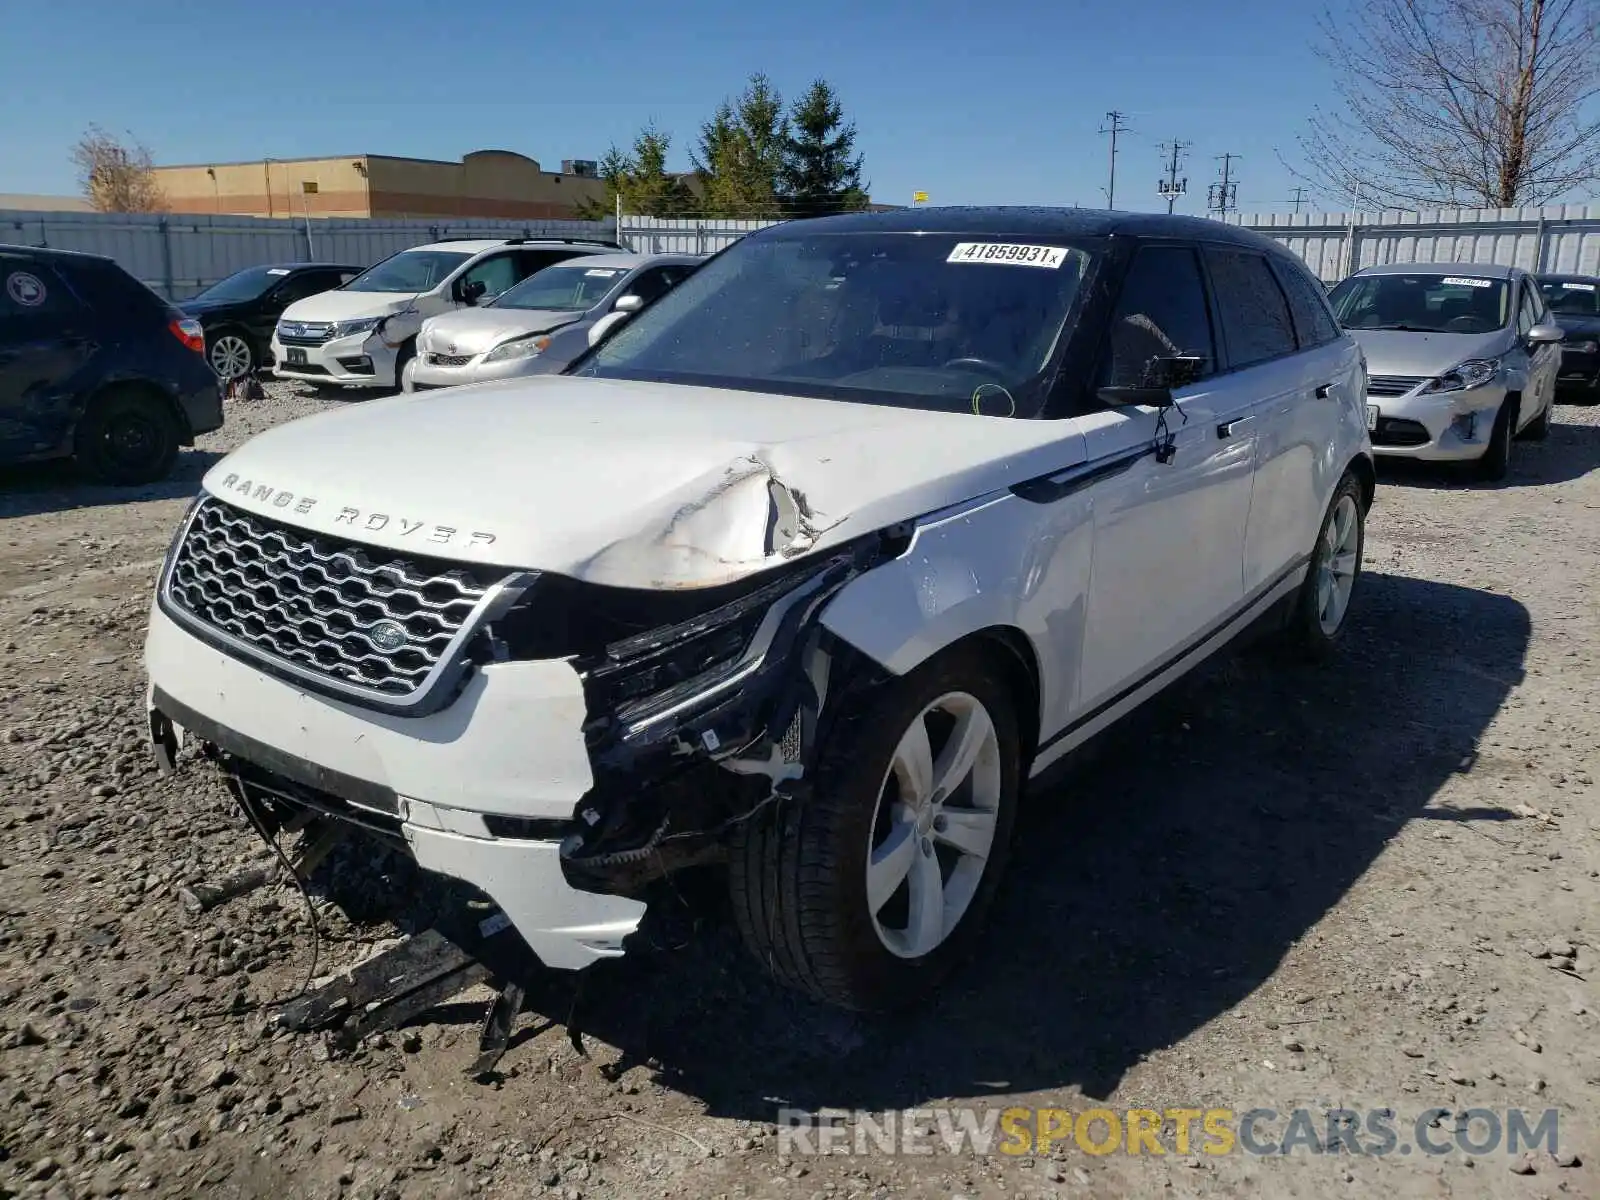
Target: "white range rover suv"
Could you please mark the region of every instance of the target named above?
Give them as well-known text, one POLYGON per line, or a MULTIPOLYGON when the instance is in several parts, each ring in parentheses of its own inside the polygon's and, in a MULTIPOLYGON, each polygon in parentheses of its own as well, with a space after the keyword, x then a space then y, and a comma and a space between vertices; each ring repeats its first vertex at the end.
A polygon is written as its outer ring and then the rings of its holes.
POLYGON ((419 865, 484 892, 547 966, 572 969, 621 952, 666 875, 697 864, 723 864, 742 932, 759 960, 784 980, 843 1006, 872 1009, 908 1003, 931 988, 982 932, 1025 783, 1248 629, 1268 623, 1316 656, 1340 640, 1357 583, 1374 475, 1364 419, 1365 365, 1312 274, 1268 238, 1201 219, 1004 208, 858 214, 778 225, 743 238, 559 375, 462 386, 447 405, 418 393, 294 422, 258 436, 210 470, 162 569, 146 646, 152 740, 168 767, 188 741, 221 766, 251 809, 286 824, 303 808, 357 824, 408 849, 419 865))
POLYGON ((344 285, 292 303, 279 318, 271 342, 275 376, 318 384, 386 388, 398 387, 406 363, 414 356, 417 335, 425 318, 484 302, 544 267, 579 256, 612 253, 621 249, 616 243, 599 240, 526 237, 510 239, 456 239, 409 248, 384 259, 344 285))

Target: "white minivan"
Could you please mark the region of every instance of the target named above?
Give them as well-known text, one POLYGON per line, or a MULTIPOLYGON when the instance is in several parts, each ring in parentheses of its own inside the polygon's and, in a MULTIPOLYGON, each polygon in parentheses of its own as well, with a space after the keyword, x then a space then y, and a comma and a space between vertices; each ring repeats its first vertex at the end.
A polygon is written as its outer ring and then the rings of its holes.
POLYGON ((459 239, 412 247, 383 260, 339 288, 305 298, 289 306, 278 320, 271 342, 275 376, 318 384, 387 388, 397 387, 407 361, 415 354, 416 335, 426 317, 484 302, 546 266, 582 255, 612 253, 619 249, 615 243, 597 240, 518 238, 501 240, 459 239))
POLYGON ((1250 628, 1269 626, 1315 658, 1331 653, 1349 628, 1374 484, 1362 356, 1303 263, 1271 239, 1211 220, 1072 210, 977 208, 844 215, 777 225, 746 235, 559 374, 459 386, 447 404, 421 392, 299 420, 260 435, 210 469, 161 572, 146 645, 151 735, 164 764, 197 742, 257 815, 285 825, 308 813, 386 837, 429 871, 474 885, 548 967, 578 968, 623 951, 666 876, 706 865, 723 871, 741 931, 758 960, 782 979, 836 1004, 869 1010, 922 998, 984 933, 1025 784, 1250 628))

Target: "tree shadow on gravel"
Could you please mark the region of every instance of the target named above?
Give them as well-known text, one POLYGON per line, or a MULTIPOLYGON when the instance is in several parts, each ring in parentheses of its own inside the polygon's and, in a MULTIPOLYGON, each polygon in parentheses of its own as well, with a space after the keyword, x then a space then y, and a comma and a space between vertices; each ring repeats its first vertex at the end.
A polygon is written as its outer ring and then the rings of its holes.
POLYGON ((939 1099, 1079 1087, 1094 1098, 1108 1096, 1131 1066, 1240 1004, 1272 974, 1287 950, 1337 904, 1406 822, 1420 815, 1449 776, 1473 762, 1476 742, 1520 678, 1531 627, 1525 607, 1505 596, 1391 575, 1367 574, 1342 653, 1322 669, 1274 661, 1271 650, 1221 659, 1122 724, 1088 764, 1035 793, 1020 825, 1013 860, 981 952, 923 1009, 891 1017, 861 1017, 817 1005, 768 981, 740 950, 726 920, 695 918, 671 948, 647 924, 637 951, 591 970, 575 1010, 569 985, 552 976, 531 996, 524 1022, 569 1020, 657 1071, 663 1084, 702 1099, 715 1115, 770 1120, 781 1105, 897 1110, 939 1099))
POLYGON ((181 450, 171 475, 166 479, 150 485, 130 487, 113 487, 86 482, 69 460, 58 460, 0 468, 0 519, 30 516, 136 502, 190 497, 198 493, 202 477, 223 455, 214 451, 186 448, 181 450))
POLYGON ((1405 459, 1379 458, 1379 484, 1424 488, 1492 491, 1535 487, 1577 479, 1600 467, 1600 424, 1577 424, 1569 422, 1576 409, 1557 404, 1546 442, 1514 441, 1510 472, 1506 480, 1490 483, 1472 478, 1472 464, 1440 464, 1405 459))

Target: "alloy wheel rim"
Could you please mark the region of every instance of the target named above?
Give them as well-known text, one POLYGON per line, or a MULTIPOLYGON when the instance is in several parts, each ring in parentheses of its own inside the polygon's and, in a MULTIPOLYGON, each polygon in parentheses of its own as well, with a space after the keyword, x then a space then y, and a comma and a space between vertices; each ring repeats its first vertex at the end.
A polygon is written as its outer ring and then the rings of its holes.
POLYGON ((211 363, 215 372, 223 379, 233 379, 245 373, 250 363, 250 350, 242 339, 234 335, 225 335, 214 342, 210 354, 211 363))
POLYGON ((882 945, 898 958, 919 959, 933 952, 951 936, 968 910, 983 879, 997 831, 1002 784, 999 738, 987 709, 976 697, 964 692, 950 692, 929 703, 908 726, 896 746, 881 783, 868 844, 866 896, 873 927, 882 945))
POLYGON ((1323 535, 1317 570, 1317 613, 1320 628, 1325 635, 1331 636, 1339 631, 1348 609, 1358 568, 1360 527, 1355 499, 1346 493, 1340 497, 1323 535))

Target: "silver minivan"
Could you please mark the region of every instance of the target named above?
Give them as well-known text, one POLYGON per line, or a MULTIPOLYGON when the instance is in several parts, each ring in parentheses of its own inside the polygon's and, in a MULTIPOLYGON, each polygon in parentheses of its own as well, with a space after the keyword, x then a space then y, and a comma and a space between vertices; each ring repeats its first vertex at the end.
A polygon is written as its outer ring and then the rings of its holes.
POLYGON ((1329 296, 1341 324, 1353 334, 1365 354, 1368 369, 1367 420, 1374 452, 1381 456, 1473 463, 1480 477, 1496 481, 1507 475, 1514 438, 1541 439, 1547 435, 1560 363, 1561 327, 1554 323, 1534 278, 1519 268, 1488 264, 1422 263, 1368 267, 1349 276, 1329 296))

